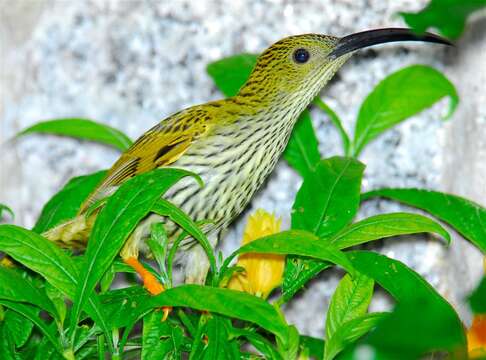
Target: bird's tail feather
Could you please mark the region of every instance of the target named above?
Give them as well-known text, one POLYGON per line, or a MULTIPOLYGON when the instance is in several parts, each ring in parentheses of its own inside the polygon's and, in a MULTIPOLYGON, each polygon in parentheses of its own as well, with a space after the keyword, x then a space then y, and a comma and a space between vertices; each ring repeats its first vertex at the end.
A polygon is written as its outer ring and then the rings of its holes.
POLYGON ((96 216, 92 215, 88 217, 85 215, 79 215, 71 220, 65 222, 47 231, 42 234, 44 237, 62 247, 73 249, 85 248, 96 216))

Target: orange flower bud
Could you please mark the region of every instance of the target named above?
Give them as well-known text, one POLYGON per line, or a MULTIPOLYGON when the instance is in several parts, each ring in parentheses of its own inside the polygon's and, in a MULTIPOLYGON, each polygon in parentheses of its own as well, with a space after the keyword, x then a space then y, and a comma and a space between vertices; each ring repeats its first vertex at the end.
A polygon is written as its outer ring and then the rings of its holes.
POLYGON ((467 333, 468 346, 469 358, 474 359, 484 358, 486 355, 486 315, 476 315, 473 320, 473 324, 467 333))
MULTIPOLYGON (((248 253, 239 256, 237 264, 245 269, 245 272, 234 274, 229 283, 228 287, 235 290, 244 291, 263 298, 267 298, 272 290, 281 284, 285 265, 285 256, 281 255, 267 254, 248 253)), ((275 215, 269 213, 259 208, 254 214, 249 217, 243 236, 242 243, 244 245, 259 238, 280 232, 281 219, 276 219, 275 215)))

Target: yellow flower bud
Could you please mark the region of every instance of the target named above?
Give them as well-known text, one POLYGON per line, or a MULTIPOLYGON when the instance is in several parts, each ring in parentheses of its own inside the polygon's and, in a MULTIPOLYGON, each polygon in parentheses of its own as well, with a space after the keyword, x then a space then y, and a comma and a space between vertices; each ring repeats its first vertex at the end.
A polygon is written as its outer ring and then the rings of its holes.
POLYGON ((15 265, 11 259, 6 256, 4 256, 0 261, 0 266, 11 268, 14 268, 15 266, 15 265))
MULTIPOLYGON (((273 289, 281 284, 285 265, 285 256, 281 255, 267 254, 247 253, 239 256, 237 265, 244 268, 246 272, 240 273, 236 273, 229 282, 228 287, 235 290, 244 291, 266 299, 273 289)), ((259 238, 280 232, 281 219, 276 219, 275 215, 269 213, 259 208, 254 214, 249 217, 243 236, 242 243, 244 245, 259 238)))

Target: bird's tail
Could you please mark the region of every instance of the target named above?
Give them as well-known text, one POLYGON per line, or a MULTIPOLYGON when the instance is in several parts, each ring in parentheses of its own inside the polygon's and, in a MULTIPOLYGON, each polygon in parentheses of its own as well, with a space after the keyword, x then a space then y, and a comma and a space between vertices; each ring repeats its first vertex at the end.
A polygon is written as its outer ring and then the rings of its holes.
POLYGON ((42 235, 49 240, 56 243, 61 247, 73 249, 85 248, 96 217, 95 213, 88 217, 83 214, 77 216, 73 219, 63 223, 43 233, 42 235))

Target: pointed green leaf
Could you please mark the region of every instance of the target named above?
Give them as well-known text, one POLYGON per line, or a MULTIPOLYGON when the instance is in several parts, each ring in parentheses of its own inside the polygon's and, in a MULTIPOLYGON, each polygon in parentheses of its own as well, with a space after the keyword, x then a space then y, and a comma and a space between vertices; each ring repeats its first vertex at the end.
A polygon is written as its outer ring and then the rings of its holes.
POLYGON ((307 176, 297 194, 292 211, 292 229, 298 229, 310 231, 320 237, 332 235, 351 222, 355 215, 359 206, 361 181, 365 166, 353 158, 334 157, 320 161, 315 171, 307 176))
MULTIPOLYGON (((6 328, 12 337, 17 348, 22 347, 28 340, 32 332, 34 325, 31 321, 15 311, 10 310, 5 313, 4 325, 5 323, 6 328)), ((40 310, 32 306, 32 312, 38 316, 40 310)))
MULTIPOLYGON (((75 294, 78 281, 78 271, 71 258, 61 249, 58 246, 32 231, 13 225, 0 225, 0 250, 30 269, 44 277, 50 284, 73 300, 75 294)), ((99 309, 97 298, 91 296, 86 310, 99 326, 107 333, 106 321, 103 317, 99 309)))
POLYGON ((415 31, 420 34, 425 32, 428 28, 432 27, 437 29, 445 36, 452 39, 456 39, 463 33, 467 18, 474 12, 486 6, 486 0, 431 0, 428 5, 417 13, 402 12, 400 14, 408 25, 415 31))
POLYGON ((475 314, 486 314, 486 277, 483 277, 481 281, 478 286, 469 297, 468 300, 472 310, 475 314))
POLYGON ((241 54, 229 57, 210 63, 207 67, 207 72, 213 79, 220 90, 228 97, 236 95, 239 90, 247 80, 256 63, 257 57, 259 56, 252 54, 241 54))
POLYGON ((282 287, 282 301, 286 302, 290 300, 298 291, 304 287, 306 283, 322 271, 332 266, 332 264, 321 260, 311 259, 305 259, 294 256, 289 256, 286 262, 282 287))
POLYGON ((345 323, 358 317, 366 314, 373 294, 374 281, 370 278, 360 273, 356 273, 352 279, 347 273, 339 283, 331 299, 326 321, 326 338, 328 342, 341 327, 345 323))
MULTIPOLYGON (((285 340, 288 335, 288 327, 284 320, 276 309, 266 301, 246 293, 227 289, 196 285, 183 285, 174 288, 168 289, 159 295, 152 296, 139 286, 128 289, 115 290, 101 296, 103 307, 107 310, 112 309, 114 316, 125 317, 129 314, 132 318, 136 318, 150 309, 164 307, 162 306, 185 307, 223 315, 254 323, 285 340)), ((124 319, 118 319, 115 323, 121 327, 124 319)))
POLYGON ((59 320, 59 316, 56 309, 53 304, 47 296, 37 288, 28 280, 24 278, 14 270, 3 267, 0 267, 0 299, 8 300, 12 301, 29 303, 47 311, 52 316, 59 320))
POLYGON ((204 249, 209 260, 211 270, 214 274, 216 271, 216 262, 211 244, 205 235, 192 219, 181 210, 166 200, 160 198, 154 205, 151 210, 160 215, 169 217, 173 222, 177 224, 189 234, 195 238, 204 249))
POLYGON ((229 333, 230 338, 237 337, 246 338, 251 345, 255 347, 266 359, 279 360, 283 360, 279 353, 275 349, 273 344, 266 338, 255 331, 248 330, 241 328, 237 328, 233 327, 229 333))
POLYGON ((74 295, 76 284, 77 271, 71 259, 67 256, 65 252, 56 245, 50 242, 41 236, 33 232, 14 225, 0 225, 0 251, 4 252, 28 268, 41 275, 49 282, 58 289, 70 297, 74 295))
POLYGON ((75 217, 81 205, 88 196, 106 175, 106 171, 101 171, 88 175, 73 178, 56 194, 45 204, 37 221, 33 229, 36 233, 42 233, 60 224, 65 221, 75 217))
POLYGON ((410 302, 399 302, 393 312, 377 325, 376 329, 364 339, 364 343, 386 359, 419 359, 430 353, 439 352, 447 352, 450 354, 446 358, 467 360, 467 345, 465 339, 465 334, 459 334, 460 331, 464 331, 458 322, 458 318, 456 314, 426 298, 417 298, 410 302))
POLYGON ((217 315, 209 315, 204 329, 203 330, 203 337, 207 342, 202 350, 201 354, 193 359, 212 360, 226 360, 241 359, 241 355, 238 342, 234 339, 230 339, 228 328, 231 326, 230 319, 217 315))
POLYGON ((171 287, 167 270, 166 262, 169 244, 169 239, 162 223, 156 223, 151 225, 151 238, 147 242, 151 252, 159 267, 159 273, 162 283, 166 288, 171 287))
POLYGON ((351 344, 366 334, 389 315, 388 313, 372 313, 368 314, 363 314, 357 317, 347 321, 341 325, 326 343, 324 360, 331 360, 335 358, 337 354, 338 354, 350 344, 351 344))
POLYGON ((23 136, 35 133, 44 133, 72 137, 80 139, 93 141, 112 146, 122 151, 126 150, 131 146, 132 142, 125 134, 118 130, 104 124, 98 123, 92 120, 76 118, 67 118, 65 119, 57 119, 40 122, 33 125, 21 131, 17 136, 23 136))
POLYGON ((314 171, 321 157, 318 148, 318 142, 312 123, 309 111, 305 110, 301 115, 294 128, 287 146, 284 153, 284 158, 304 179, 308 173, 314 171))
POLYGON ((15 343, 12 335, 9 331, 4 323, 0 321, 0 353, 5 360, 17 360, 16 356, 15 347, 15 343))
POLYGON ((427 351, 436 350, 454 351, 458 359, 463 357, 467 348, 466 338, 461 320, 451 305, 442 297, 418 274, 399 261, 393 260, 383 255, 366 251, 353 251, 348 253, 353 264, 358 271, 372 278, 396 299, 399 305, 403 305, 403 309, 396 315, 391 316, 386 319, 381 330, 373 333, 369 340, 373 345, 386 350, 391 350, 393 354, 407 354, 406 359, 415 358, 427 351))
POLYGON ((144 317, 143 324, 143 335, 141 360, 147 360, 170 359, 176 359, 181 358, 181 347, 184 341, 184 330, 176 324, 172 324, 170 320, 162 321, 163 313, 162 311, 153 311, 144 317))
POLYGON ((421 233, 427 232, 436 234, 443 237, 448 242, 450 242, 450 235, 443 227, 431 219, 421 215, 409 213, 391 213, 377 215, 364 219, 349 226, 331 238, 330 242, 340 249, 346 248, 365 243, 371 241, 393 236, 421 233))
POLYGON ((41 332, 50 342, 61 355, 63 353, 62 348, 59 341, 59 337, 38 315, 38 309, 32 306, 11 301, 7 300, 0 300, 0 304, 10 309, 15 311, 23 316, 36 325, 41 332))
POLYGON ((446 96, 451 98, 450 115, 454 110, 459 100, 455 87, 442 73, 430 67, 421 65, 413 65, 400 70, 390 75, 379 83, 364 101, 360 109, 356 125, 353 143, 353 154, 356 158, 366 145, 386 130, 431 106, 446 96))
POLYGON ((290 230, 267 236, 253 241, 243 246, 234 252, 224 261, 227 265, 236 255, 246 253, 259 253, 289 255, 297 255, 327 261, 339 265, 352 274, 354 270, 345 254, 332 245, 327 242, 320 241, 316 236, 308 232, 299 230, 290 230))
POLYGON ((137 225, 151 210, 158 199, 175 183, 186 176, 192 176, 188 171, 167 168, 154 170, 135 177, 122 184, 119 188, 108 200, 106 204, 96 219, 84 257, 85 261, 80 274, 80 279, 73 302, 72 315, 74 320, 70 327, 76 326, 81 310, 93 291, 96 285, 121 249, 127 238, 137 225))
POLYGON ((3 212, 5 212, 9 213, 12 218, 14 218, 14 213, 11 209, 11 208, 6 205, 0 203, 0 221, 2 220, 3 216, 3 212))
POLYGON ((304 352, 306 352, 311 358, 312 359, 322 359, 324 355, 324 352, 325 344, 324 340, 308 336, 301 336, 300 339, 300 345, 304 352))
POLYGON ((447 223, 464 237, 475 245, 484 253, 486 253, 486 209, 478 204, 464 198, 457 196, 440 192, 409 188, 398 189, 397 188, 381 189, 363 194, 363 200, 378 196, 388 198, 426 211, 435 217, 447 223))

